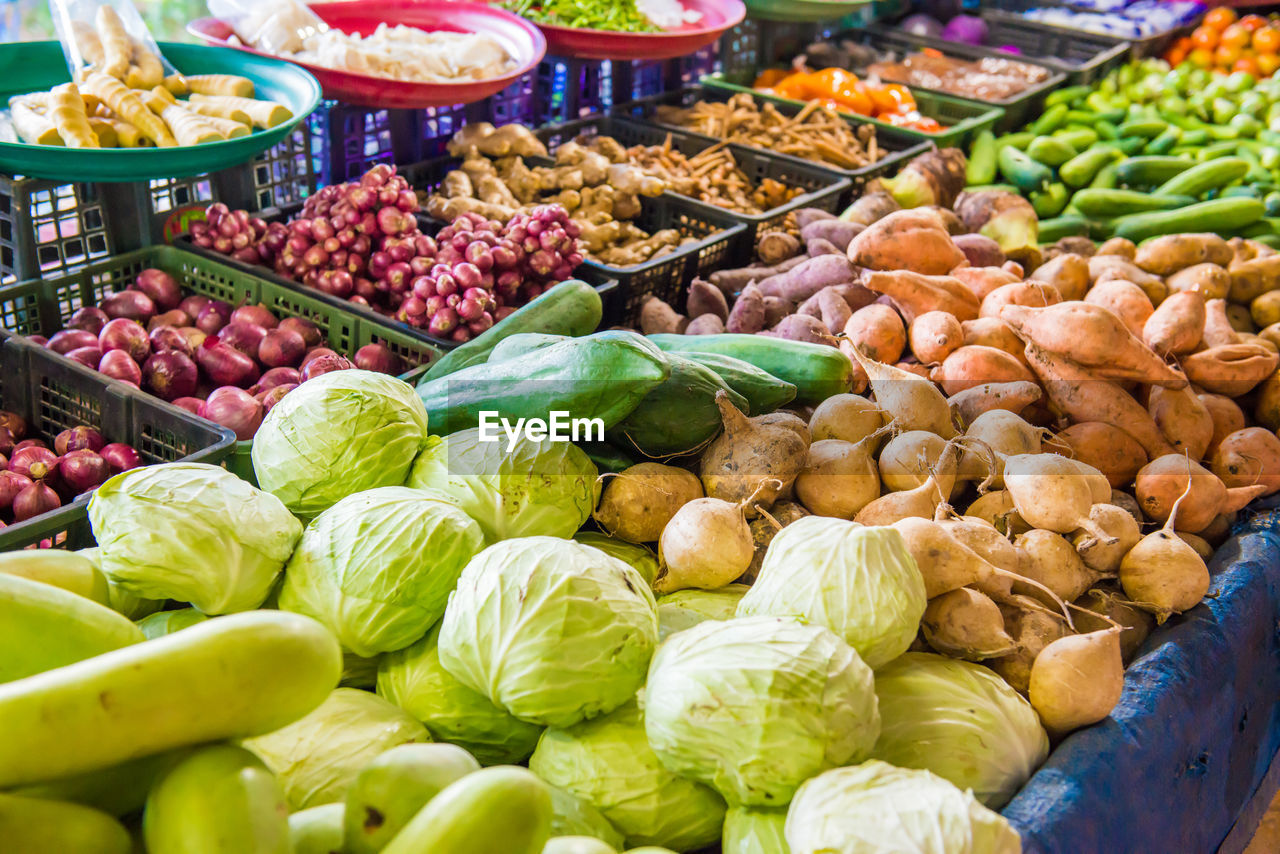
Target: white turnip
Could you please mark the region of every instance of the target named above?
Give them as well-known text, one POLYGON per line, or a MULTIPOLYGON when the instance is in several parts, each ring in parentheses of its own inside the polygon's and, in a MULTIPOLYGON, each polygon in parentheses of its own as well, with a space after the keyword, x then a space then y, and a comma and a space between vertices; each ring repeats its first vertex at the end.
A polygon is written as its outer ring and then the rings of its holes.
POLYGON ((727 585, 742 575, 750 566, 754 552, 754 544, 751 531, 743 513, 743 506, 714 498, 699 498, 684 504, 671 518, 662 531, 659 541, 660 571, 653 585, 655 593, 664 594, 687 588, 714 589, 727 585))
MULTIPOLYGON (((1088 519, 1090 506, 1098 502, 1087 466, 1054 454, 1027 454, 1007 457, 1004 475, 1005 486, 1021 516, 1034 527, 1063 534, 1082 528, 1093 534, 1101 541, 1109 541, 1109 536, 1088 519)), ((1101 479, 1109 499, 1111 487, 1103 475, 1092 470, 1101 479)))
MULTIPOLYGON (((752 497, 755 503, 767 507, 787 491, 806 464, 808 441, 799 431, 788 425, 759 420, 768 416, 748 418, 732 404, 727 394, 722 391, 715 396, 725 429, 704 452, 700 465, 702 483, 708 496, 736 502, 752 497)), ((807 426, 801 422, 800 426, 807 434, 807 426)))
MULTIPOLYGON (((1060 600, 1070 601, 1080 596, 1097 580, 1098 575, 1086 566, 1070 543, 1059 534, 1041 529, 1034 529, 1016 537, 1014 544, 1026 558, 1020 564, 1021 575, 1046 587, 1060 600)), ((1056 604, 1052 598, 1036 586, 1015 580, 1013 592, 1030 596, 1048 605, 1056 604)))
POLYGON ((629 467, 609 478, 602 489, 600 501, 593 516, 606 533, 632 543, 657 542, 668 522, 685 503, 703 497, 702 486, 697 477, 685 469, 656 463, 646 462, 629 467))
POLYGON ((1111 627, 1103 630, 1060 638, 1047 645, 1036 657, 1031 669, 1029 684, 1029 698, 1045 726, 1052 734, 1063 735, 1077 728, 1098 722, 1107 717, 1118 702, 1123 688, 1124 669, 1119 638, 1121 628, 1111 627))
POLYGON ((958 447, 935 434, 921 430, 912 430, 897 435, 884 446, 878 460, 879 473, 886 489, 893 491, 903 491, 916 488, 927 480, 931 472, 936 473, 939 486, 945 497, 950 497, 955 485, 959 458, 958 447))
POLYGON ((1180 613, 1198 604, 1208 590, 1210 578, 1205 561, 1195 549, 1175 533, 1180 506, 1191 493, 1191 483, 1187 482, 1182 495, 1176 500, 1163 528, 1144 537, 1124 556, 1119 569, 1119 580, 1126 595, 1138 605, 1152 611, 1160 624, 1172 614, 1180 613))
POLYGON ((930 600, 920 626, 929 645, 939 652, 952 657, 975 661, 1006 655, 1017 650, 1017 645, 1006 631, 1000 610, 994 601, 979 591, 967 588, 958 588, 930 600))
POLYGON ((1141 540, 1141 527, 1131 513, 1124 508, 1109 504, 1095 504, 1091 507, 1089 516, 1096 526, 1113 538, 1116 542, 1108 543, 1099 540, 1090 533, 1082 530, 1073 532, 1070 539, 1077 553, 1088 568, 1098 573, 1113 575, 1118 572, 1123 556, 1141 540))
POLYGON ((930 380, 907 371, 875 361, 853 348, 854 357, 866 373, 877 404, 901 430, 924 430, 948 439, 957 435, 948 401, 930 380))
POLYGON ((836 439, 821 439, 809 446, 806 466, 794 482, 795 497, 810 513, 851 520, 864 507, 880 495, 880 475, 869 448, 872 436, 858 443, 853 443, 836 439))

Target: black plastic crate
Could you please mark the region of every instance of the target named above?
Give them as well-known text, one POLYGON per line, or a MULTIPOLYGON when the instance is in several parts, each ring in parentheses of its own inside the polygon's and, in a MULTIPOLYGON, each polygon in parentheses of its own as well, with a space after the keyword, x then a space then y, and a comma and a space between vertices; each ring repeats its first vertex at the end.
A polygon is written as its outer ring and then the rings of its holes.
POLYGON ((997 133, 1021 127, 1041 114, 1046 95, 1066 84, 1067 74, 1050 61, 1039 57, 1015 56, 991 47, 983 47, 947 42, 944 47, 937 47, 927 38, 892 29, 874 27, 869 30, 844 32, 832 37, 832 41, 849 40, 906 55, 917 53, 925 48, 935 49, 950 57, 972 62, 987 58, 996 58, 1022 62, 1043 68, 1050 74, 1044 82, 1030 86, 1022 92, 1001 100, 984 100, 911 84, 912 90, 933 93, 998 106, 1006 112, 996 126, 997 133))
MULTIPOLYGON (((583 262, 574 275, 600 288, 600 282, 617 281, 616 295, 606 300, 606 325, 636 325, 640 306, 647 296, 657 296, 674 305, 694 278, 736 263, 742 259, 747 226, 725 210, 669 193, 656 197, 641 199, 642 214, 633 221, 640 228, 650 233, 663 229, 675 229, 693 241, 672 252, 630 267, 612 267, 589 260, 583 262)), ((430 193, 438 188, 447 173, 461 163, 459 158, 445 157, 399 170, 416 190, 430 193)), ((549 165, 552 161, 532 158, 533 165, 549 165)))
MULTIPOLYGON (((876 148, 887 153, 874 163, 857 169, 846 170, 821 162, 773 152, 766 152, 774 159, 804 166, 819 168, 851 182, 840 198, 838 206, 843 207, 859 195, 866 184, 875 179, 895 173, 911 159, 936 147, 935 143, 921 140, 916 136, 891 127, 876 127, 876 148)), ((675 125, 664 124, 657 119, 656 113, 659 106, 687 106, 699 100, 724 101, 732 95, 728 91, 698 86, 633 101, 615 108, 613 115, 641 120, 653 126, 711 142, 721 141, 714 137, 703 135, 675 125)), ((776 103, 777 109, 784 114, 793 115, 800 109, 782 103, 776 103)), ((768 150, 757 147, 741 145, 742 150, 760 152, 768 150)), ((846 121, 855 126, 863 123, 850 115, 846 121)))
MULTIPOLYGON (((774 156, 759 149, 730 144, 728 148, 740 168, 755 185, 768 178, 806 191, 784 204, 759 214, 749 214, 723 209, 738 221, 747 224, 747 229, 735 250, 739 256, 752 253, 760 233, 779 227, 790 213, 801 208, 813 207, 837 214, 841 202, 850 193, 852 181, 833 170, 813 163, 774 156)), ((580 135, 612 137, 625 146, 642 145, 661 145, 669 138, 673 147, 689 157, 717 144, 703 136, 619 117, 596 116, 572 122, 542 128, 536 134, 552 150, 580 135)), ((700 204, 706 203, 680 195, 700 204)))
MULTIPOLYGON (((28 421, 28 435, 51 441, 61 430, 83 425, 96 429, 110 442, 125 442, 136 449, 146 464, 177 461, 217 464, 229 454, 235 439, 233 433, 186 411, 157 400, 128 385, 109 378, 19 337, 0 332, 0 408, 18 413, 28 421)), ((85 494, 56 510, 0 529, 0 552, 43 545, 65 548, 80 548, 94 545, 86 513, 90 495, 85 494)))
POLYGON ((1193 31, 1198 21, 1140 38, 1133 38, 1078 29, 1025 18, 1021 13, 1034 8, 1061 7, 1083 12, 1093 12, 1093 10, 1060 0, 995 0, 990 3, 996 16, 1007 16, 1016 20, 1064 33, 1091 36, 1107 40, 1114 44, 1128 43, 1131 47, 1131 55, 1136 58, 1161 55, 1176 39, 1193 31))

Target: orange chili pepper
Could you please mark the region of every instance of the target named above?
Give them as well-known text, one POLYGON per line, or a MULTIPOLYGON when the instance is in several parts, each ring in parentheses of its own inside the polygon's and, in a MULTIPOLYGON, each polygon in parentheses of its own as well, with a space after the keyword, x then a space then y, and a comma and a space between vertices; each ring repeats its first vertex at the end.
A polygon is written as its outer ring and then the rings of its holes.
POLYGON ((793 74, 792 70, 786 69, 769 69, 762 72, 753 83, 753 88, 761 89, 770 88, 793 74))
POLYGON ((803 100, 808 99, 808 85, 805 79, 807 75, 798 73, 790 75, 774 85, 771 89, 781 97, 803 100))

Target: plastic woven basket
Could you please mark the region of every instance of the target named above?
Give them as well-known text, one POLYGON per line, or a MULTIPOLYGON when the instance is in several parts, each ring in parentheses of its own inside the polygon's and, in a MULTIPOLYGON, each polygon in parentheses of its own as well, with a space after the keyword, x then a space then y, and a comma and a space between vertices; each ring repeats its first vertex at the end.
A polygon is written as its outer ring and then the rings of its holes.
MULTIPOLYGON (((725 209, 735 220, 746 224, 747 228, 734 250, 739 260, 749 260, 759 234, 781 225, 790 213, 801 208, 817 208, 833 213, 837 212, 841 201, 851 191, 851 180, 830 169, 811 163, 773 156, 761 150, 730 144, 728 148, 741 169, 755 185, 769 178, 805 192, 783 204, 760 214, 748 214, 725 209)), ((689 157, 717 143, 703 136, 656 126, 620 117, 597 116, 559 125, 542 128, 536 133, 551 150, 580 135, 612 137, 625 146, 642 145, 663 145, 669 138, 673 147, 689 157)))
MULTIPOLYGON (((394 324, 338 307, 314 293, 278 284, 218 260, 168 246, 156 246, 112 257, 61 278, 26 282, 0 288, 0 326, 23 335, 53 335, 78 307, 96 304, 105 294, 126 288, 141 270, 153 266, 172 274, 186 293, 200 293, 236 305, 244 303, 264 303, 278 317, 294 316, 308 318, 319 327, 330 349, 349 356, 368 343, 382 343, 399 355, 407 367, 425 366, 443 354, 442 350, 394 324)), ((251 479, 251 467, 248 463, 248 442, 239 442, 227 467, 245 479, 251 479)), ((60 363, 75 364, 50 352, 50 356, 60 363)))
MULTIPOLYGON (((0 408, 18 413, 28 421, 28 437, 39 437, 50 443, 61 430, 84 425, 98 430, 109 442, 124 442, 134 447, 147 464, 180 460, 216 464, 229 454, 235 437, 231 432, 22 339, 0 331, 0 408)), ((61 508, 0 529, 0 552, 42 545, 77 549, 94 545, 86 513, 90 495, 86 493, 61 508)))
MULTIPOLYGON (((991 3, 993 18, 1006 17, 1061 33, 1091 36, 1116 44, 1128 44, 1131 55, 1137 58, 1161 55, 1177 37, 1190 34, 1197 26, 1194 22, 1139 38, 1133 38, 1096 32, 1024 18, 1021 13, 1033 8, 1048 7, 1072 7, 1072 4, 1055 0, 997 0, 991 3)), ((1092 10, 1080 9, 1087 12, 1092 10)))

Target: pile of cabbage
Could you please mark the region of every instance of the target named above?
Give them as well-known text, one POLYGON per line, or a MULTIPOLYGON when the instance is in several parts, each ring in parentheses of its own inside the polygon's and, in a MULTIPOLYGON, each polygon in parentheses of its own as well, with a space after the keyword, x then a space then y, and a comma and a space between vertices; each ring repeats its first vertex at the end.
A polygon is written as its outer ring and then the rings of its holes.
POLYGON ((245 742, 278 777, 293 811, 341 801, 359 770, 394 744, 431 741, 459 744, 486 765, 523 763, 554 788, 557 835, 595 837, 607 851, 646 845, 689 853, 720 844, 726 854, 904 851, 957 854, 1018 852, 1018 836, 997 813, 1045 758, 1049 742, 1032 707, 989 670, 970 663, 909 651, 925 606, 924 582, 898 531, 818 517, 791 525, 773 540, 755 586, 680 591, 656 600, 651 587, 658 567, 649 550, 581 529, 596 504, 598 471, 584 452, 570 444, 523 440, 513 453, 473 431, 429 437, 423 407, 409 387, 383 375, 354 370, 324 375, 299 388, 269 413, 253 444, 259 490, 210 465, 156 465, 120 474, 99 489, 89 505, 97 558, 117 597, 139 618, 169 602, 191 605, 145 618, 148 637, 180 630, 208 616, 271 606, 311 616, 334 632, 347 655, 343 684, 321 707, 286 728, 245 742))

